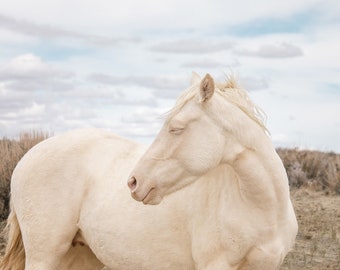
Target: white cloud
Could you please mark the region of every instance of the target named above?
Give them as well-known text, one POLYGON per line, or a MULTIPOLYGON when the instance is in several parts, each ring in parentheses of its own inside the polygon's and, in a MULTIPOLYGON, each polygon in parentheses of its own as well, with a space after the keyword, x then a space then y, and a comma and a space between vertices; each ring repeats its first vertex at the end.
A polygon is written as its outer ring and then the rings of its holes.
POLYGON ((207 70, 219 68, 234 67, 235 67, 239 65, 239 61, 236 59, 226 62, 222 62, 217 60, 205 58, 202 58, 198 59, 194 59, 186 62, 181 65, 181 67, 197 69, 203 69, 207 70))
POLYGON ((45 109, 45 104, 38 104, 34 102, 33 103, 30 107, 26 108, 24 108, 18 112, 19 115, 22 114, 26 116, 34 116, 39 115, 43 113, 44 113, 45 109))
POLYGON ((240 85, 245 89, 249 91, 260 90, 268 89, 269 87, 269 85, 266 79, 262 78, 249 77, 249 76, 247 77, 240 77, 240 85))
POLYGON ((57 68, 50 64, 44 63, 40 58, 35 55, 31 54, 23 54, 25 55, 20 55, 12 59, 7 63, 0 65, 0 80, 6 81, 21 80, 43 81, 47 79, 49 80, 54 79, 69 79, 74 76, 73 72, 65 71, 57 68))
POLYGON ((122 115, 122 121, 124 122, 137 124, 154 123, 158 123, 162 121, 160 117, 164 112, 164 110, 159 108, 141 107, 139 107, 132 112, 126 115, 122 115))
POLYGON ((219 41, 221 40, 204 39, 192 38, 190 39, 174 40, 161 42, 151 47, 150 50, 156 52, 170 53, 189 54, 203 54, 224 51, 229 50, 234 46, 233 42, 229 41, 219 41))
MULTIPOLYGON (((111 75, 100 73, 88 75, 87 79, 92 82, 97 83, 113 86, 129 87, 131 93, 131 88, 135 88, 135 92, 146 92, 150 91, 152 96, 146 99, 139 104, 143 103, 146 105, 154 106, 156 103, 153 99, 158 99, 162 98, 167 99, 173 99, 177 98, 181 91, 187 88, 189 84, 189 78, 185 78, 180 75, 153 75, 155 76, 147 75, 131 75, 123 76, 111 75)), ((117 100, 123 104, 131 104, 131 105, 135 103, 133 95, 130 95, 125 101, 123 99, 117 100)))
POLYGON ((182 88, 186 84, 186 80, 182 78, 178 78, 177 76, 161 76, 139 75, 131 75, 123 76, 111 75, 99 73, 95 73, 88 76, 89 80, 94 82, 112 85, 130 85, 149 88, 154 89, 173 89, 177 90, 182 88))
POLYGON ((71 1, 61 0, 57 1, 31 0, 29 4, 25 5, 19 0, 12 0, 2 3, 1 7, 2 13, 13 17, 17 16, 26 20, 32 20, 38 23, 42 22, 48 25, 58 25, 72 29, 87 29, 91 32, 95 33, 110 32, 114 31, 119 33, 130 32, 134 29, 140 30, 150 29, 148 30, 162 29, 163 31, 176 30, 194 31, 200 29, 206 30, 211 28, 215 28, 222 24, 229 25, 246 22, 265 17, 280 17, 287 16, 312 7, 318 7, 331 6, 334 10, 338 5, 336 1, 304 0, 296 1, 292 0, 278 1, 258 0, 255 6, 252 0, 226 1, 213 0, 208 2, 190 0, 184 1, 178 0, 166 1, 144 0, 136 1, 132 0, 120 1, 103 0, 97 1, 92 0, 86 1, 75 0, 71 1), (185 21, 185 27, 182 25, 185 21))
POLYGON ((123 42, 138 42, 141 40, 137 37, 111 37, 99 35, 91 34, 83 34, 82 32, 67 30, 54 26, 36 23, 28 20, 17 19, 1 14, 0 15, 0 28, 18 33, 32 37, 47 39, 55 39, 66 38, 77 39, 90 44, 104 46, 109 46, 116 45, 123 42))
POLYGON ((267 58, 281 58, 298 57, 303 55, 303 52, 301 48, 295 45, 284 42, 280 44, 270 45, 262 45, 256 50, 241 49, 235 50, 236 53, 240 55, 249 56, 253 56, 267 58))
POLYGON ((280 133, 276 133, 278 134, 271 134, 270 136, 273 141, 273 142, 275 145, 279 145, 287 147, 294 147, 294 145, 289 145, 293 143, 289 140, 289 138, 286 134, 280 133))
POLYGON ((0 118, 3 119, 7 118, 7 115, 11 114, 16 113, 23 108, 27 108, 28 107, 34 102, 33 95, 30 93, 26 91, 22 91, 18 92, 13 91, 8 87, 9 83, 2 83, 1 85, 0 98, 0 118))

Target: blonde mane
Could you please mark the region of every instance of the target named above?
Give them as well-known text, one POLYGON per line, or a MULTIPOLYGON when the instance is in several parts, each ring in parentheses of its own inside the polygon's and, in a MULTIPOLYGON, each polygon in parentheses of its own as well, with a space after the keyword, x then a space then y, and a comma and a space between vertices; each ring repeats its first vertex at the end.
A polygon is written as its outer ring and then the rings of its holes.
MULTIPOLYGON (((240 87, 237 81, 234 76, 227 76, 226 82, 222 83, 216 83, 215 91, 225 98, 231 103, 237 106, 241 110, 250 118, 254 121, 267 133, 269 133, 265 125, 266 117, 265 113, 256 105, 252 102, 248 95, 247 91, 240 87)), ((168 119, 172 118, 187 102, 199 95, 197 90, 198 84, 194 84, 187 89, 180 95, 175 104, 175 106, 165 115, 168 119)))

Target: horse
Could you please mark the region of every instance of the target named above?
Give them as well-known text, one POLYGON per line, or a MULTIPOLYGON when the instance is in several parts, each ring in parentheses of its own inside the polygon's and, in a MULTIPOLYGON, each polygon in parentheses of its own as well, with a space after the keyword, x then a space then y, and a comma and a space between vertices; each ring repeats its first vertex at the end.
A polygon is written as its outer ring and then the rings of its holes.
POLYGON ((188 191, 183 202, 190 218, 186 223, 191 236, 191 253, 196 269, 214 270, 219 269, 278 269, 288 251, 292 246, 297 233, 297 222, 290 198, 288 179, 282 163, 274 148, 264 124, 262 111, 252 102, 246 92, 237 86, 236 81, 232 78, 225 84, 215 84, 214 79, 208 74, 202 79, 194 73, 192 86, 182 94, 169 114, 159 134, 133 170, 128 183, 133 198, 146 204, 159 204, 164 197, 195 183, 196 185, 188 191))
POLYGON ((202 79, 194 72, 190 87, 179 97, 174 107, 166 117, 165 122, 156 139, 147 150, 141 145, 103 130, 91 129, 73 131, 47 139, 34 147, 23 157, 14 170, 11 182, 11 211, 7 223, 8 241, 5 254, 0 264, 0 270, 94 269, 129 270, 162 270, 277 269, 294 243, 297 231, 297 223, 289 195, 288 181, 283 165, 275 151, 262 120, 260 111, 250 100, 246 92, 232 79, 217 85, 209 74, 202 79))

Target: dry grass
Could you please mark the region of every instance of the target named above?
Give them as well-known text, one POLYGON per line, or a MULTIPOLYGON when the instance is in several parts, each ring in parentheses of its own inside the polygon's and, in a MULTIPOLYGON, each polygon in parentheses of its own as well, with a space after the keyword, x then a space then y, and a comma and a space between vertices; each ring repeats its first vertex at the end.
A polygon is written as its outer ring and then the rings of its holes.
POLYGON ((297 188, 304 187, 316 191, 320 191, 322 190, 328 193, 340 195, 340 154, 331 153, 327 153, 316 151, 306 151, 308 150, 299 151, 295 149, 277 149, 278 152, 282 160, 287 172, 291 188, 297 188))
POLYGON ((50 134, 39 131, 32 131, 30 132, 25 132, 21 133, 18 140, 11 140, 4 137, 0 142, 0 222, 7 218, 8 214, 9 204, 9 195, 10 181, 12 173, 15 167, 18 162, 26 152, 36 144, 50 136, 50 134))
MULTIPOLYGON (((294 250, 289 253, 280 269, 285 270, 292 269, 296 270, 305 269, 340 269, 340 195, 340 161, 340 155, 332 153, 326 153, 314 151, 299 151, 296 149, 278 149, 278 152, 286 168, 290 183, 292 198, 299 224, 299 231, 294 250)), ((11 140, 4 138, 0 141, 0 222, 6 218, 8 214, 9 190, 10 178, 13 170, 17 163, 26 152, 36 144, 51 135, 47 133, 32 131, 34 132, 26 132, 21 134, 19 140, 11 140)), ((0 253, 5 243, 0 238, 0 253)))
POLYGON ((324 269, 329 269, 336 270, 340 269, 340 196, 325 195, 324 192, 317 192, 302 188, 291 191, 291 195, 299 225, 299 230, 294 248, 287 256, 281 270, 324 269))
POLYGON ((294 250, 289 253, 281 269, 292 269, 296 270, 305 269, 340 269, 340 162, 340 155, 333 153, 327 153, 316 151, 299 151, 296 149, 278 149, 278 152, 283 162, 287 172, 290 183, 291 191, 291 195, 299 225, 299 229, 294 250))

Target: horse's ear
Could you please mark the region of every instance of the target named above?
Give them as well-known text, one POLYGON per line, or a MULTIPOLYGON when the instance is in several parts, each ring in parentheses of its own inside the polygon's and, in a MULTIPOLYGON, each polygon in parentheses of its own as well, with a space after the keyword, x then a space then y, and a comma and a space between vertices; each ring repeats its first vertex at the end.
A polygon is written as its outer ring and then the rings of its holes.
POLYGON ((201 78, 196 72, 192 72, 191 82, 191 86, 195 85, 193 84, 198 84, 201 80, 201 78))
POLYGON ((200 87, 200 91, 201 101, 204 102, 210 99, 212 96, 214 92, 215 88, 215 84, 213 78, 209 75, 211 74, 206 74, 202 81, 201 82, 200 87))

